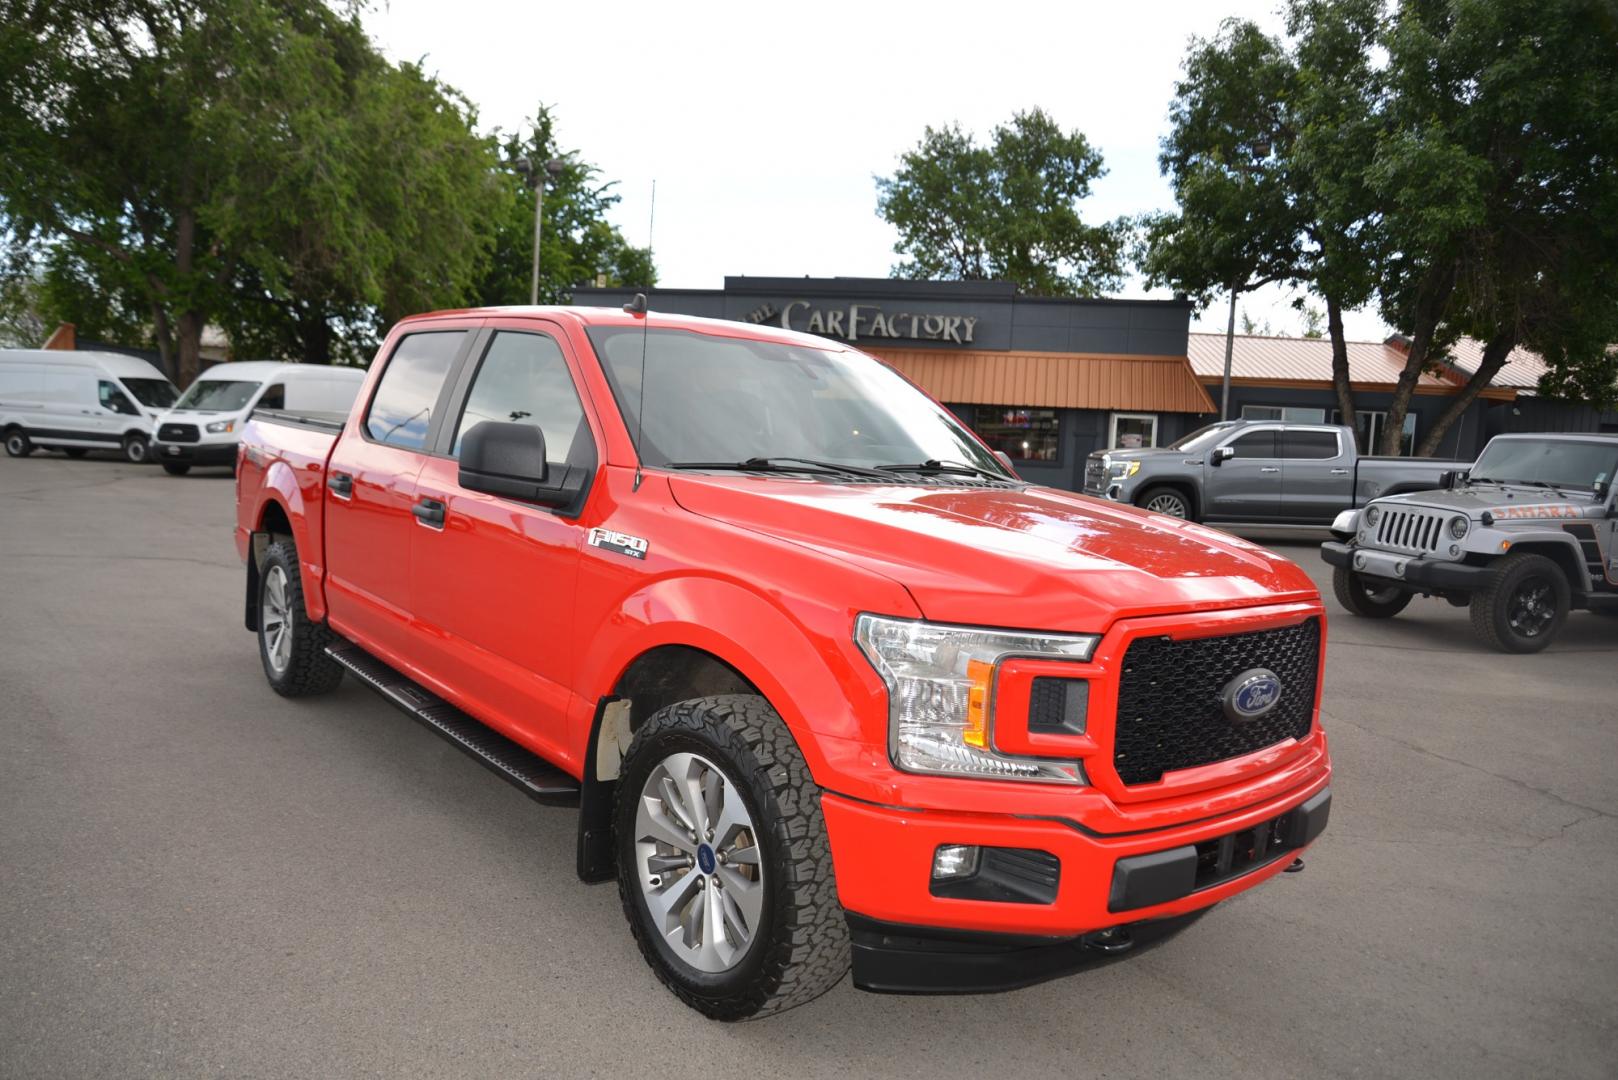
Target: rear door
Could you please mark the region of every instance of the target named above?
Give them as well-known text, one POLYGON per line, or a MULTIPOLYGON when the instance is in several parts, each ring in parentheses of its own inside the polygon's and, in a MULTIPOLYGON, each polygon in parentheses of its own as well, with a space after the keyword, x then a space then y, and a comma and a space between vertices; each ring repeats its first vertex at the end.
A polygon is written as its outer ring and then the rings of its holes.
POLYGON ((1352 451, 1339 431, 1333 428, 1288 426, 1279 432, 1279 445, 1282 462, 1282 514, 1288 522, 1329 524, 1338 512, 1352 504, 1353 470, 1352 451))
POLYGON ((458 457, 464 433, 483 421, 529 423, 543 432, 550 469, 580 466, 593 473, 599 444, 578 388, 578 362, 559 327, 536 320, 499 320, 481 336, 467 362, 436 453, 419 474, 418 494, 442 512, 442 521, 418 523, 413 533, 412 562, 413 596, 430 674, 459 691, 467 710, 531 746, 566 756, 565 721, 576 644, 572 632, 574 593, 585 530, 577 524, 580 505, 557 509, 465 489, 458 483, 458 457))
POLYGON ((1206 470, 1206 505, 1203 515, 1205 519, 1231 521, 1274 521, 1281 515, 1282 467, 1277 440, 1278 430, 1273 428, 1248 429, 1220 444, 1234 449, 1236 455, 1206 470))
POLYGON ((365 411, 345 427, 329 461, 325 502, 328 606, 333 627, 396 664, 411 669, 420 665, 421 651, 410 629, 412 613, 410 553, 416 527, 417 477, 439 431, 452 387, 449 376, 474 337, 476 324, 429 326, 402 335, 393 344, 365 411))

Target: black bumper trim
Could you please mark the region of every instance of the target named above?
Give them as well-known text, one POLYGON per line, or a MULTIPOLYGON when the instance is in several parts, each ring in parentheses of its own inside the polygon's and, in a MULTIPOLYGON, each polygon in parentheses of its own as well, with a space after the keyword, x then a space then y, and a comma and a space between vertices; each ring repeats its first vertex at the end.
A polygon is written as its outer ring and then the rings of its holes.
POLYGON ((238 444, 187 444, 154 442, 151 447, 153 460, 159 462, 181 463, 199 466, 218 466, 233 465, 237 460, 238 444))
MULTIPOLYGON (((1360 572, 1365 577, 1380 582, 1406 586, 1418 591, 1424 588, 1454 591, 1474 591, 1482 587, 1485 579, 1493 572, 1490 567, 1448 562, 1436 562, 1412 555, 1406 565, 1404 578, 1394 578, 1360 572)), ((1334 567, 1352 569, 1353 546, 1341 542, 1330 541, 1321 544, 1321 554, 1324 561, 1334 567)))

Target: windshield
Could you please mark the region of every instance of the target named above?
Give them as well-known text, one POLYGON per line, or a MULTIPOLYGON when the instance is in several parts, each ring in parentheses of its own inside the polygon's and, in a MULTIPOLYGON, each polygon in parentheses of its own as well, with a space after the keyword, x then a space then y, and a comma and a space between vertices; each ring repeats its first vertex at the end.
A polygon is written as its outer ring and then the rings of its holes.
POLYGON ((1211 448, 1225 432, 1234 426, 1234 422, 1220 422, 1203 427, 1185 436, 1169 445, 1168 449, 1192 452, 1199 452, 1211 448))
MULTIPOLYGON (((799 458, 865 468, 936 461, 961 463, 1010 480, 1005 467, 954 417, 881 363, 860 354, 674 330, 650 329, 646 335, 644 426, 639 444, 646 465, 740 462, 756 458, 799 458)), ((632 435, 641 401, 642 329, 631 327, 593 327, 588 331, 632 435)))
POLYGON ((199 379, 193 383, 173 407, 178 410, 197 410, 236 411, 245 407, 261 384, 257 382, 229 380, 199 379))
POLYGON ((1475 482, 1512 482, 1591 490, 1598 484, 1609 484, 1618 466, 1618 447, 1608 444, 1570 440, 1496 439, 1489 444, 1471 471, 1470 479, 1475 482))
POLYGON ((153 408, 166 408, 173 405, 178 393, 175 387, 165 379, 135 378, 121 378, 121 382, 140 403, 153 408))

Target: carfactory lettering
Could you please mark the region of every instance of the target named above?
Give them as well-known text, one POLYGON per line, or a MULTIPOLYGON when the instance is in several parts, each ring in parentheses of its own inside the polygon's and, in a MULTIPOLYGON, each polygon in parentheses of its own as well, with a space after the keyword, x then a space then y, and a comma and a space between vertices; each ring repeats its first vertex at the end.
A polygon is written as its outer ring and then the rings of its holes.
POLYGON ((817 308, 802 300, 794 300, 779 309, 768 302, 748 314, 745 320, 756 324, 775 322, 783 328, 853 341, 874 338, 936 340, 972 344, 978 316, 903 313, 886 314, 876 305, 852 303, 845 308, 817 308))

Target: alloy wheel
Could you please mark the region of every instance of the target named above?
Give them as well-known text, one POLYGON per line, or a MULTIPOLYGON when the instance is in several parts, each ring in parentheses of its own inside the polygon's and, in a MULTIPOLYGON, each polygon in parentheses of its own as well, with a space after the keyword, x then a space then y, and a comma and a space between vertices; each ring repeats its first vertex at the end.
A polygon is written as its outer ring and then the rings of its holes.
POLYGON ((710 761, 696 753, 678 752, 663 759, 648 775, 641 792, 635 819, 635 865, 641 893, 655 929, 675 956, 699 972, 724 973, 742 960, 762 924, 765 885, 756 828, 738 788, 710 761))
POLYGON ((270 665, 277 676, 285 672, 290 661, 292 648, 292 629, 287 594, 287 579, 281 566, 272 566, 266 573, 261 600, 260 631, 264 638, 266 655, 270 665))
POLYGON ((1556 613, 1556 604, 1551 584, 1540 577, 1531 577, 1524 580, 1512 595, 1508 611, 1507 620, 1512 630, 1526 638, 1534 638, 1545 632, 1554 620, 1556 613))
POLYGON ((1187 508, 1184 499, 1174 494, 1164 493, 1154 497, 1146 503, 1145 509, 1168 516, 1183 519, 1187 517, 1187 508))

